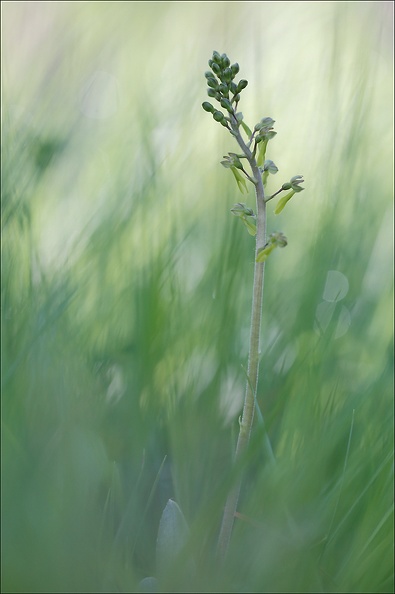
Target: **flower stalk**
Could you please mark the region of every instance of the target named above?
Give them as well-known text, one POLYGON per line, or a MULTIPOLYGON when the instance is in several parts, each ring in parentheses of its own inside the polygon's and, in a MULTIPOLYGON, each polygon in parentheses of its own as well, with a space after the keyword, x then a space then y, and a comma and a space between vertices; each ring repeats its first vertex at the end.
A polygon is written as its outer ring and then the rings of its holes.
MULTIPOLYGON (((231 65, 228 56, 215 51, 208 63, 211 70, 205 73, 208 87, 208 96, 215 99, 226 112, 220 111, 207 101, 202 104, 203 109, 212 114, 213 118, 229 131, 240 147, 242 154, 229 153, 220 164, 231 170, 241 192, 247 191, 246 180, 254 185, 256 213, 243 203, 236 203, 230 212, 242 220, 250 234, 255 236, 255 259, 247 379, 244 402, 235 454, 235 464, 239 461, 247 450, 253 424, 259 373, 260 343, 265 265, 268 257, 276 247, 286 247, 287 238, 280 232, 272 233, 267 242, 266 233, 267 222, 266 203, 283 191, 291 191, 279 201, 275 213, 280 213, 293 195, 303 190, 300 184, 304 181, 302 176, 295 176, 288 182, 284 183, 278 192, 266 198, 265 188, 269 175, 277 173, 278 169, 274 162, 265 159, 268 142, 277 134, 273 129, 274 120, 269 117, 264 118, 254 126, 253 132, 243 120, 243 114, 237 111, 241 93, 249 83, 243 79, 237 83, 233 81, 240 68, 237 63, 231 65), (246 159, 251 171, 247 172, 240 159, 246 159), (247 136, 247 141, 242 137, 241 129, 247 136)), ((230 541, 242 483, 241 476, 229 493, 226 502, 216 550, 221 561, 225 559, 230 541)))

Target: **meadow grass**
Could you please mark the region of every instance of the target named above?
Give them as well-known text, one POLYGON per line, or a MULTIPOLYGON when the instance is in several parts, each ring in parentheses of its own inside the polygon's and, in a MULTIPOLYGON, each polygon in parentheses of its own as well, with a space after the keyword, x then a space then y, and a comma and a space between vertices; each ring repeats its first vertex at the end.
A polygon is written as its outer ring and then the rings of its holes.
POLYGON ((391 592, 393 588, 393 355, 391 43, 386 3, 234 3, 224 17, 224 3, 129 3, 9 4, 3 7, 2 300, 2 591, 6 592, 137 592, 142 577, 158 576, 163 591, 353 592, 391 592), (230 136, 200 110, 205 97, 204 69, 214 48, 236 58, 250 83, 242 109, 248 125, 267 115, 275 118, 277 134, 266 155, 280 165, 281 184, 296 172, 305 175, 307 191, 295 196, 278 218, 268 203, 268 232, 283 230, 290 244, 272 255, 266 268, 258 402, 265 424, 256 419, 248 452, 236 467, 232 463, 245 384, 254 255, 253 241, 229 210, 241 198, 253 206, 253 193, 243 197, 218 162, 232 148, 230 136), (178 503, 191 530, 186 548, 163 575, 157 576, 155 549, 160 517, 169 497, 178 503), (215 561, 215 550, 225 499, 244 468, 245 480, 228 556, 220 570, 215 561), (268 454, 267 437, 275 458, 268 454))

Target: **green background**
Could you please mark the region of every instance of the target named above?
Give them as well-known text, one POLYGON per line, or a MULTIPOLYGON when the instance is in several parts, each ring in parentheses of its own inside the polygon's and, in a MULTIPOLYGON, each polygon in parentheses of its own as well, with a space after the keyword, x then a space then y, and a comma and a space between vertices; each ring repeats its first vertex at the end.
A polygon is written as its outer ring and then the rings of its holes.
POLYGON ((393 310, 393 39, 391 2, 98 2, 76 3, 2 2, 3 59, 2 64, 2 592, 138 592, 141 578, 156 576, 163 591, 350 592, 393 592, 393 310), (264 427, 257 420, 245 466, 243 488, 229 554, 223 568, 215 562, 215 544, 227 491, 237 478, 231 465, 246 379, 254 250, 254 240, 229 210, 240 200, 255 208, 253 191, 242 197, 230 172, 220 166, 224 153, 237 150, 235 140, 200 107, 207 98, 204 72, 214 49, 240 64, 239 77, 249 81, 238 106, 250 128, 263 117, 273 117, 278 135, 269 144, 267 155, 280 168, 267 187, 272 194, 294 174, 304 175, 306 191, 296 194, 279 216, 273 215, 276 199, 268 204, 268 231, 283 231, 289 246, 273 252, 266 266, 258 401, 276 461, 268 457, 264 427), (170 497, 178 503, 190 528, 185 550, 164 569, 156 563, 155 547, 161 513, 170 497))

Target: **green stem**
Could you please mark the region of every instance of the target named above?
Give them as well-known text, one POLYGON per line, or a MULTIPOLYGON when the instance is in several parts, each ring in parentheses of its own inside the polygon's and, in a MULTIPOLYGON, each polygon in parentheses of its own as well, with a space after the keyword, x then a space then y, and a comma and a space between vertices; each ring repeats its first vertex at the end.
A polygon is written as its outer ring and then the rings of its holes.
POLYGON ((265 201, 266 203, 273 199, 276 196, 283 191, 283 188, 279 188, 281 189, 279 190, 272 195, 265 199, 265 201))
MULTIPOLYGON (((235 456, 236 463, 246 450, 249 442, 254 415, 255 403, 255 396, 257 391, 260 349, 260 333, 262 310, 264 278, 264 263, 255 263, 249 351, 248 368, 248 373, 243 410, 235 456)), ((255 180, 257 233, 256 238, 255 259, 259 249, 263 248, 266 243, 266 208, 263 183, 255 157, 245 143, 239 131, 235 116, 231 121, 232 129, 239 145, 242 149, 248 160, 255 180)), ((217 552, 220 560, 225 560, 230 540, 241 487, 241 477, 229 494, 225 505, 222 523, 218 541, 217 552)))

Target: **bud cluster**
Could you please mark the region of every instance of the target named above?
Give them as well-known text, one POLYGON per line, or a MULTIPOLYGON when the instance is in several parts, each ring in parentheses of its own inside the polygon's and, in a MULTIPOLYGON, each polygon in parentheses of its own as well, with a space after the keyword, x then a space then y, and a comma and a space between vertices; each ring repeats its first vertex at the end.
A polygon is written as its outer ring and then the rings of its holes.
MULTIPOLYGON (((254 184, 257 197, 259 192, 264 204, 278 196, 282 192, 286 193, 279 200, 273 214, 279 215, 291 198, 305 189, 300 185, 305 182, 302 175, 295 175, 287 182, 282 184, 279 190, 270 196, 265 197, 265 190, 269 176, 278 173, 278 168, 272 160, 266 158, 266 152, 269 141, 277 135, 273 128, 275 120, 270 117, 263 117, 251 130, 243 120, 243 113, 237 111, 241 91, 248 85, 248 81, 243 79, 235 83, 235 78, 239 71, 238 63, 231 64, 227 55, 214 51, 208 63, 210 70, 205 73, 208 97, 216 99, 221 106, 217 109, 208 100, 202 103, 203 109, 209 113, 234 136, 242 152, 241 154, 231 153, 224 155, 221 164, 232 172, 241 193, 248 193, 246 180, 254 184), (247 140, 242 139, 241 130, 245 133, 247 140), (242 159, 246 159, 243 166, 242 159)), ((240 218, 251 235, 256 235, 256 217, 251 210, 243 203, 237 203, 231 210, 232 214, 240 218)), ((264 262, 270 253, 277 247, 284 247, 288 242, 281 232, 270 235, 269 239, 265 246, 259 250, 256 262, 264 262)))
MULTIPOLYGON (((235 109, 232 104, 234 103, 236 107, 239 100, 241 91, 248 85, 248 81, 243 79, 235 84, 234 79, 239 71, 239 65, 236 63, 231 65, 228 57, 225 53, 221 55, 215 50, 211 58, 208 63, 212 70, 205 72, 208 87, 207 92, 209 97, 215 98, 228 113, 235 115, 235 109)), ((213 115, 214 120, 220 122, 223 126, 228 127, 228 119, 222 111, 218 110, 209 102, 205 101, 202 105, 203 109, 213 115)))

